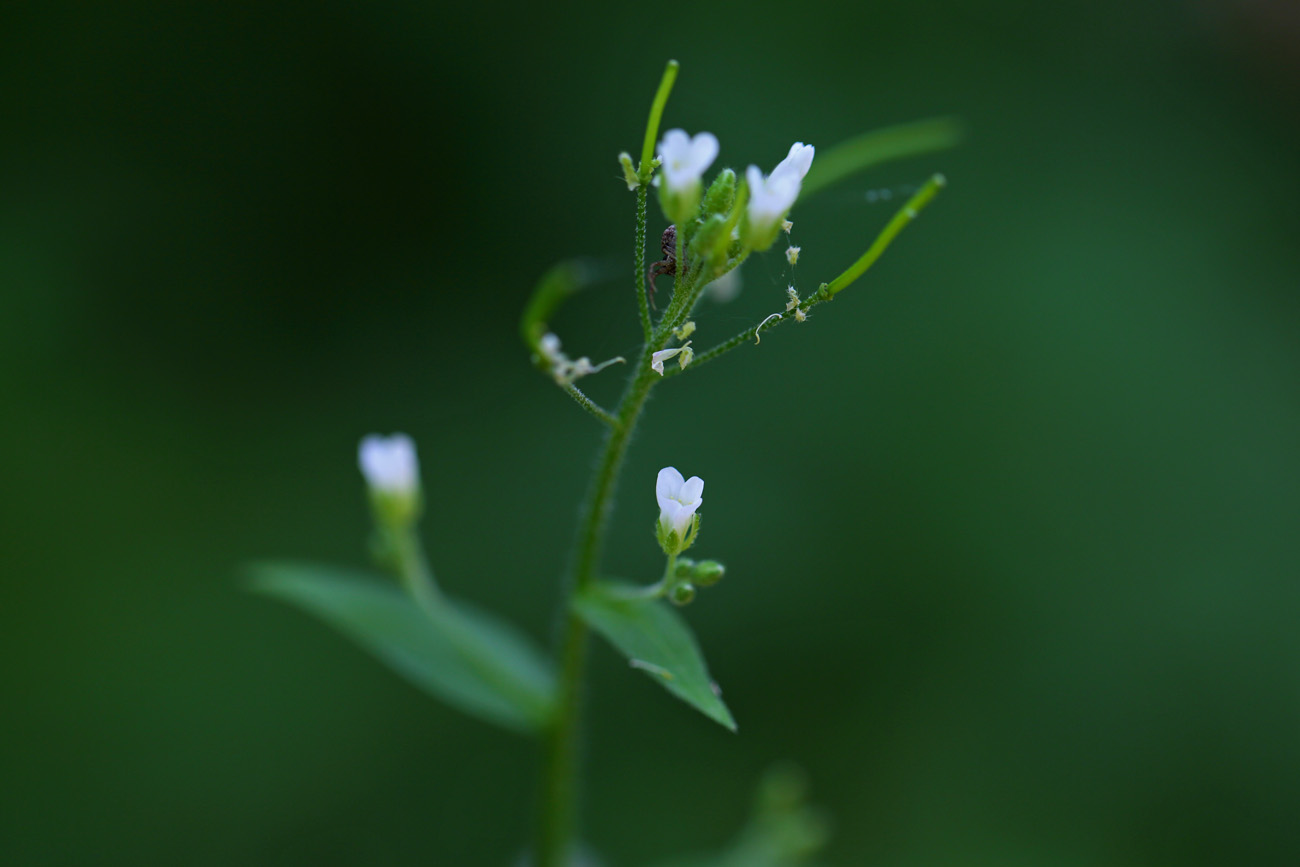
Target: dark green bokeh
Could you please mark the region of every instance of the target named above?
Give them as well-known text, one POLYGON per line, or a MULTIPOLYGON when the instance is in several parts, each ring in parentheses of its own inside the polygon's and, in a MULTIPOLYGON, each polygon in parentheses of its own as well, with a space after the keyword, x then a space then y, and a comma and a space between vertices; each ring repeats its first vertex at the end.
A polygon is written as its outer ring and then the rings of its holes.
MULTIPOLYGON (((0 477, 3 481, 0 632, 0 860, 14 864, 507 864, 527 835, 536 763, 531 745, 436 705, 318 623, 237 588, 240 564, 273 555, 363 564, 367 514, 353 448, 366 431, 407 430, 423 450, 432 560, 450 591, 503 611, 543 640, 598 428, 526 364, 515 322, 533 281, 556 258, 603 256, 626 278, 574 299, 555 325, 575 355, 633 354, 637 335, 630 283, 632 205, 614 155, 638 147, 647 104, 667 56, 684 65, 665 123, 718 134, 725 163, 772 165, 796 138, 823 147, 875 126, 954 112, 973 132, 962 150, 892 165, 796 210, 797 284, 808 290, 849 264, 891 213, 866 191, 901 192, 940 169, 952 184, 866 278, 811 318, 659 390, 631 454, 606 559, 614 575, 655 577, 653 473, 667 463, 708 480, 701 554, 726 561, 729 577, 687 609, 741 727, 734 737, 673 700, 600 647, 589 693, 586 820, 592 842, 617 866, 720 845, 743 823, 755 782, 774 760, 799 761, 837 824, 830 857, 840 865, 1295 864, 1300 802, 1300 340, 1300 86, 1283 3, 754 3, 731 10, 554 5, 496 13, 479 4, 28 4, 6 9, 0 29, 0 477)), ((746 265, 742 299, 699 316, 701 348, 781 307, 788 271, 779 250, 746 265)), ((610 402, 623 374, 614 370, 590 388, 610 402)))

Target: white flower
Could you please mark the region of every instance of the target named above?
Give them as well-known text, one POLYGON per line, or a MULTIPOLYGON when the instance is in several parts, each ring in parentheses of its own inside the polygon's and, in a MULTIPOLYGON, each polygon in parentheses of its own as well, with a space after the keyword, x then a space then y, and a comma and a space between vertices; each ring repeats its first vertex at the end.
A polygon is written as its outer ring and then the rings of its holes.
POLYGON ((674 129, 666 132, 659 146, 658 152, 662 165, 662 175, 669 193, 689 193, 700 185, 702 176, 718 155, 719 147, 718 139, 711 133, 703 132, 691 137, 682 129, 674 129))
POLYGON ((407 496, 417 492, 419 485, 419 468, 414 443, 406 434, 396 433, 388 438, 374 433, 362 439, 358 450, 359 466, 370 488, 376 493, 397 496, 407 496))
MULTIPOLYGON (((652 369, 660 375, 664 376, 664 362, 684 352, 689 352, 689 341, 684 346, 657 351, 652 354, 652 369)), ((682 365, 683 369, 689 362, 689 358, 682 365)))
POLYGON ((787 174, 796 175, 800 183, 808 172, 814 157, 815 149, 812 145, 806 145, 800 142, 796 142, 792 146, 786 158, 781 161, 773 170, 772 176, 787 174))
POLYGON ((745 238, 752 248, 761 251, 771 246, 779 229, 789 223, 784 219, 800 194, 802 180, 810 168, 815 149, 811 146, 796 142, 791 148, 789 153, 766 178, 757 166, 749 166, 746 173, 750 196, 747 208, 748 226, 745 238))
POLYGON ((706 285, 704 292, 706 296, 716 303, 726 303, 737 297, 743 286, 740 275, 740 270, 736 268, 706 285))
POLYGON ((746 177, 749 188, 748 216, 752 224, 766 228, 773 226, 783 219, 793 205, 799 194, 801 186, 801 177, 791 170, 778 174, 774 173, 765 178, 757 166, 752 165, 747 168, 746 177))
POLYGON ((680 472, 672 467, 665 467, 659 471, 656 484, 656 497, 661 511, 659 520, 664 532, 675 531, 679 540, 684 540, 692 523, 697 510, 702 504, 703 480, 695 476, 686 481, 680 472))

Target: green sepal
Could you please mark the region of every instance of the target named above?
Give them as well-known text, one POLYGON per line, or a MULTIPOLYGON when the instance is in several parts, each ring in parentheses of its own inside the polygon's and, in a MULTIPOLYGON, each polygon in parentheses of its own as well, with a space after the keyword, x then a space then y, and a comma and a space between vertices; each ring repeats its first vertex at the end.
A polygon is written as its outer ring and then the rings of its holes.
POLYGON ((601 635, 630 661, 667 690, 731 731, 737 730, 735 722, 710 676, 701 651, 690 628, 681 615, 658 599, 634 598, 642 589, 635 586, 611 582, 598 582, 581 592, 573 601, 574 611, 594 630, 601 635))
POLYGON ((743 245, 757 252, 763 252, 771 247, 781 232, 781 225, 784 215, 779 219, 774 220, 769 224, 753 224, 747 212, 740 222, 740 240, 743 245))
POLYGON ((700 205, 701 185, 697 182, 685 189, 670 190, 666 178, 661 176, 658 191, 660 206, 667 220, 672 224, 689 228, 700 205))
POLYGON ((540 732, 551 722, 555 702, 555 678, 550 664, 527 638, 501 619, 460 602, 443 599, 424 607, 389 581, 358 572, 332 567, 290 563, 263 563, 252 566, 250 588, 304 609, 339 630, 422 690, 472 716, 524 733, 540 732))

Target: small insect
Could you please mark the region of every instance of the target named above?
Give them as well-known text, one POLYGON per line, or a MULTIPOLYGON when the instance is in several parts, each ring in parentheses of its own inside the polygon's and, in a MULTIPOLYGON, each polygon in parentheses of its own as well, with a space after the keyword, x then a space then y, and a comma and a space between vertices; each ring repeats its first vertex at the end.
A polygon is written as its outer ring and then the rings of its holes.
POLYGON ((646 274, 646 280, 649 291, 649 299, 652 307, 654 306, 655 282, 658 276, 663 275, 675 276, 677 272, 676 249, 676 225, 669 225, 664 231, 661 238, 661 250, 665 258, 651 265, 646 274))

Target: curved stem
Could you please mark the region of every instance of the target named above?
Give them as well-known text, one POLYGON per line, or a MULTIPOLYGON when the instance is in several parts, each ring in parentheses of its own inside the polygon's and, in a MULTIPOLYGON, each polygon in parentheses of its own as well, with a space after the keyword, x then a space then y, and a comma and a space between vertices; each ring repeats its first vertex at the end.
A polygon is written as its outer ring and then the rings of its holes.
POLYGON ((618 424, 618 420, 610 413, 590 399, 587 395, 571 383, 562 387, 582 408, 607 425, 614 426, 618 424))

